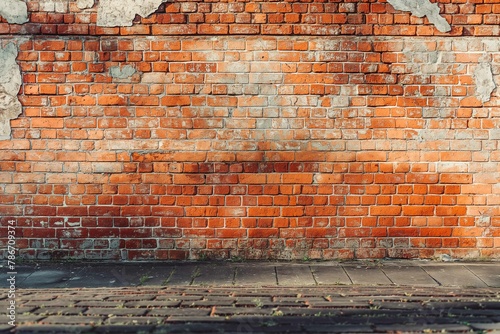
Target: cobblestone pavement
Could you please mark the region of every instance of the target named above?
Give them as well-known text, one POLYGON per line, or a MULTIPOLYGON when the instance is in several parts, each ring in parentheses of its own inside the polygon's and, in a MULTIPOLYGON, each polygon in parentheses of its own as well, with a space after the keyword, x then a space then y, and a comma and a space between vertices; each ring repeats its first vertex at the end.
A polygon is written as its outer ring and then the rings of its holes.
MULTIPOLYGON (((17 333, 344 333, 415 332, 424 333, 443 332, 472 333, 500 332, 500 288, 491 288, 331 285, 310 287, 266 287, 150 286, 111 288, 17 289, 17 333)), ((7 289, 1 289, 0 294, 0 306, 2 311, 7 309, 7 289)), ((1 333, 14 330, 4 322, 0 326, 1 333)), ((4 312, 0 319, 7 319, 4 312)))
POLYGON ((261 262, 234 263, 205 261, 200 262, 142 263, 36 263, 20 265, 16 269, 16 328, 8 325, 7 308, 12 298, 8 298, 9 274, 5 269, 0 275, 0 333, 286 333, 453 333, 500 333, 500 263, 492 262, 372 261, 283 263, 261 262))

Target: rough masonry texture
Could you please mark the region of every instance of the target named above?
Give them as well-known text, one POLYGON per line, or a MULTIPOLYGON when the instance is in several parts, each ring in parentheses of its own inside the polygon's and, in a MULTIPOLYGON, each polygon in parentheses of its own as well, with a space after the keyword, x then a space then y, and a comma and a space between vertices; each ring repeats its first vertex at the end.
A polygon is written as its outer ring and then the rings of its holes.
POLYGON ((315 2, 289 1, 156 1, 146 2, 110 1, 88 2, 60 0, 28 0, 29 21, 22 25, 0 21, 4 57, 0 106, 2 115, 20 100, 23 114, 10 121, 11 132, 0 141, 0 245, 6 250, 8 223, 15 222, 20 257, 31 259, 153 260, 215 258, 276 259, 427 258, 498 258, 500 254, 500 114, 498 92, 500 49, 500 1, 445 1, 394 2, 368 0, 315 2), (4 73, 21 68, 22 82, 4 73), (444 29, 439 17, 452 26, 444 29))

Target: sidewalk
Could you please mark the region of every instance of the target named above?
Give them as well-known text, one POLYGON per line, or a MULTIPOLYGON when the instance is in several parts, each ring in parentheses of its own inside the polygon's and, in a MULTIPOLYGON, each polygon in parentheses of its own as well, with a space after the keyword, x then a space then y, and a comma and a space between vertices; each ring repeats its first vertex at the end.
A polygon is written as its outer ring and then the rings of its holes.
MULTIPOLYGON (((16 313, 17 333, 139 333, 311 333, 435 332, 500 332, 500 262, 449 263, 422 261, 354 261, 345 263, 325 262, 285 263, 281 262, 186 262, 117 264, 99 263, 76 263, 27 265, 18 267, 16 278, 17 308, 16 313)), ((11 331, 5 312, 8 306, 7 269, 0 276, 0 322, 0 332, 11 331)))

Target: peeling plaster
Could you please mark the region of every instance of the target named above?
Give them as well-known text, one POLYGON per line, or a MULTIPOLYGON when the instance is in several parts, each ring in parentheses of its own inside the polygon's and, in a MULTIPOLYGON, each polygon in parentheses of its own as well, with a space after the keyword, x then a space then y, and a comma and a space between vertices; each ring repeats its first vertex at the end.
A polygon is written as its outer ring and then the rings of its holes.
POLYGON ((28 22, 28 17, 27 6, 25 2, 20 0, 2 0, 2 4, 0 8, 0 16, 6 19, 8 23, 15 24, 22 24, 28 22))
POLYGON ((18 117, 22 111, 22 106, 17 97, 22 81, 22 79, 19 65, 16 62, 16 58, 18 54, 17 48, 14 44, 10 43, 5 47, 0 49, 0 140, 9 139, 11 135, 10 120, 18 117))
POLYGON ((440 9, 438 5, 427 0, 387 0, 396 10, 406 11, 410 11, 414 15, 418 17, 422 17, 426 16, 430 22, 434 24, 437 29, 441 32, 447 32, 451 30, 451 27, 447 21, 440 14, 440 9))
POLYGON ((95 0, 78 0, 76 5, 77 5, 78 8, 83 10, 84 9, 92 8, 94 6, 95 2, 95 0))
POLYGON ((478 99, 484 103, 489 101, 491 97, 491 94, 496 87, 493 76, 492 71, 491 64, 484 62, 483 63, 479 63, 474 72, 474 76, 476 87, 476 95, 478 99))
POLYGON ((140 15, 142 17, 146 17, 155 12, 163 2, 167 2, 167 0, 101 0, 99 5, 97 23, 98 26, 108 27, 127 26, 133 26, 133 21, 136 15, 140 15))
POLYGON ((119 66, 115 66, 110 68, 110 76, 114 78, 123 79, 129 78, 133 76, 136 72, 136 71, 132 66, 128 65, 125 66, 121 68, 119 66))

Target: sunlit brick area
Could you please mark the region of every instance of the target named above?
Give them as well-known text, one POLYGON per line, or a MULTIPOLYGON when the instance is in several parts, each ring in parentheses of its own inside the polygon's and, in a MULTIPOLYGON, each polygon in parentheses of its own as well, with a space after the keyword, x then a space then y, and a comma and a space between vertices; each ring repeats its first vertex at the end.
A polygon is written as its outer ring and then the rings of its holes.
POLYGON ((420 0, 423 18, 404 0, 298 1, 146 1, 153 9, 128 13, 132 1, 31 0, 27 2, 28 22, 16 23, 0 12, 0 215, 0 244, 7 245, 7 222, 16 221, 17 245, 23 259, 155 260, 204 259, 340 259, 419 258, 494 259, 500 257, 500 101, 497 87, 500 83, 500 0, 420 0))

